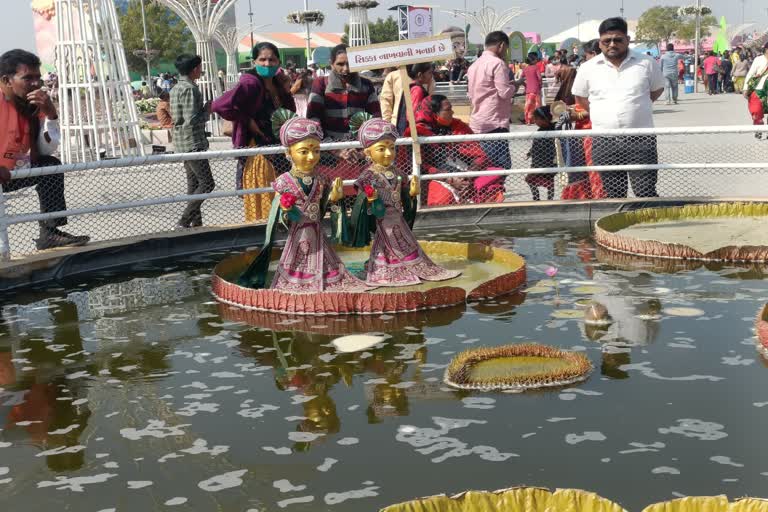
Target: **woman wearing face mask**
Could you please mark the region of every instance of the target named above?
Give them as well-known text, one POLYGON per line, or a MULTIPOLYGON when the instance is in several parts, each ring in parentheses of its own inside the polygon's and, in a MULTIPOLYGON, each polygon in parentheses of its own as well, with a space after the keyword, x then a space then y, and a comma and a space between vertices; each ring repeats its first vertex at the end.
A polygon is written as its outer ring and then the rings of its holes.
MULTIPOLYGON (((427 188, 426 201, 428 206, 438 206, 467 203, 498 202, 503 201, 504 186, 502 176, 483 176, 476 178, 452 178, 445 180, 430 180, 427 188)), ((488 158, 481 145, 476 142, 462 142, 450 144, 430 144, 422 146, 422 171, 431 174, 465 170, 469 171, 493 169, 493 164, 488 158)), ((466 135, 474 133, 467 124, 454 116, 451 102, 443 95, 434 94, 425 98, 416 113, 417 131, 419 136, 424 137, 440 135, 466 135)), ((410 137, 410 129, 406 127, 404 137, 410 137)))
MULTIPOLYGON (((271 116, 279 107, 295 112, 296 108, 294 100, 290 92, 291 83, 287 74, 280 72, 280 59, 277 47, 269 42, 261 42, 254 47, 252 53, 254 67, 243 74, 235 87, 225 93, 213 103, 212 110, 226 120, 232 121, 232 142, 234 148, 267 146, 280 144, 272 131, 271 116)), ((237 174, 237 189, 266 188, 276 178, 275 168, 280 172, 288 170, 289 166, 283 155, 255 156, 238 159, 237 174)), ((253 221, 267 218, 273 198, 273 194, 256 194, 244 197, 245 221, 253 221)))

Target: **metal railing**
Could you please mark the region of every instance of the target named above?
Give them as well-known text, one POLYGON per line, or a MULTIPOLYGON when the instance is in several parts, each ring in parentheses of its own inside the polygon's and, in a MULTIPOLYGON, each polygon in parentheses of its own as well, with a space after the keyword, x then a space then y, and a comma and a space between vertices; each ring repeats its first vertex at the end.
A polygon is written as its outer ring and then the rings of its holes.
MULTIPOLYGON (((709 197, 768 198, 768 142, 755 140, 756 133, 768 138, 768 128, 760 126, 735 126, 587 131, 518 132, 514 133, 420 138, 422 165, 415 165, 409 139, 399 139, 398 167, 422 180, 421 208, 551 199, 561 201, 572 199, 596 200, 619 197, 705 198, 709 197)), ((13 179, 41 179, 59 174, 64 176, 67 210, 40 212, 39 195, 54 193, 43 184, 0 194, 0 252, 19 258, 36 252, 33 240, 37 235, 39 222, 68 216, 67 232, 91 235, 94 242, 167 232, 174 228, 186 201, 205 199, 202 210, 205 225, 235 225, 263 220, 265 211, 252 208, 253 199, 272 193, 267 180, 245 180, 246 189, 240 190, 234 185, 238 159, 260 155, 271 160, 277 173, 289 170, 282 146, 260 148, 149 156, 13 171, 13 179), (217 187, 211 193, 199 195, 186 194, 185 162, 208 160, 217 187)), ((323 156, 317 172, 331 178, 339 176, 350 186, 366 162, 339 159, 338 150, 360 147, 354 142, 322 144, 323 156)), ((348 187, 347 208, 351 205, 353 189, 348 187)))

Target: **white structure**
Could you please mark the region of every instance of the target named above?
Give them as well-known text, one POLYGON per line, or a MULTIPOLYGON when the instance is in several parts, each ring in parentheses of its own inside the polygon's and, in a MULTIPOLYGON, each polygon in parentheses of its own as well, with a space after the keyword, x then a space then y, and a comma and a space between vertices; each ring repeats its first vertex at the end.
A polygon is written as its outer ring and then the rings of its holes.
POLYGON ((124 48, 114 2, 110 0, 53 0, 57 31, 55 58, 59 79, 60 122, 62 131, 61 160, 66 163, 145 154, 141 142, 138 114, 133 100, 124 48))
MULTIPOLYGON (((228 10, 235 5, 236 0, 157 0, 171 9, 185 22, 192 33, 196 43, 196 50, 203 60, 203 74, 197 83, 201 90, 204 101, 211 100, 221 95, 222 91, 219 83, 213 41, 217 28, 228 10)), ((219 135, 220 130, 217 116, 214 116, 211 127, 211 132, 215 135, 219 135)))
POLYGON ((477 11, 470 11, 459 9, 444 12, 454 15, 463 15, 471 26, 477 26, 481 37, 484 40, 489 33, 496 31, 503 31, 505 26, 513 19, 529 12, 534 9, 526 9, 519 7, 512 7, 500 13, 496 13, 495 9, 491 7, 484 7, 477 11))
POLYGON ((336 3, 338 8, 349 11, 349 33, 348 42, 349 46, 364 46, 371 44, 368 22, 368 16, 367 11, 378 6, 378 2, 374 0, 348 0, 336 3))
POLYGON ((250 33, 250 28, 224 27, 220 27, 214 32, 214 37, 226 52, 227 59, 226 78, 227 89, 231 88, 238 81, 239 65, 239 44, 244 35, 250 33))

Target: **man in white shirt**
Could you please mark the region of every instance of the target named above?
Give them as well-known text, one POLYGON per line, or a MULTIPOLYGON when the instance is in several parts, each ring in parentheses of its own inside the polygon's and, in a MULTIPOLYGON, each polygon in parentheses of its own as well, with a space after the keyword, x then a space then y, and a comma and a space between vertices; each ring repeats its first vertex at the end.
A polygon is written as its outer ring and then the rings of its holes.
MULTIPOLYGON (((664 92, 665 81, 659 64, 652 58, 629 51, 629 39, 626 21, 621 18, 611 18, 602 22, 599 28, 601 54, 585 63, 579 68, 572 90, 578 104, 589 111, 593 129, 653 128, 653 118, 653 104, 664 92)), ((596 137, 593 143, 593 160, 596 165, 656 165, 658 161, 655 137, 596 137)), ((601 173, 604 188, 608 197, 627 197, 629 177, 635 197, 656 197, 657 170, 635 171, 613 171, 601 173)))
MULTIPOLYGON (((765 114, 765 110, 763 102, 755 91, 766 91, 766 80, 768 77, 768 42, 763 47, 764 54, 755 58, 750 68, 744 81, 743 93, 748 102, 748 108, 753 120, 753 125, 762 125, 765 114), (753 78, 758 78, 757 83, 752 86, 749 85, 753 78)), ((761 133, 757 133, 756 137, 760 138, 761 133)))

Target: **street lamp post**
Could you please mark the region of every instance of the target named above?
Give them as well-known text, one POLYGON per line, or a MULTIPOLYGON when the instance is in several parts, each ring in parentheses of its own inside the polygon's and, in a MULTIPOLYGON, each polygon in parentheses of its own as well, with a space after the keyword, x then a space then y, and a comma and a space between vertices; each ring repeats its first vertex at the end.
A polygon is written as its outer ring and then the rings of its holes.
MULTIPOLYGON (((151 81, 151 73, 150 58, 149 41, 147 32, 147 28, 145 12, 144 0, 140 0, 141 13, 142 17, 143 30, 144 52, 146 62, 147 70, 147 74, 146 78, 148 83, 152 82, 151 81)), ((153 90, 153 87, 150 87, 150 90, 153 90)))
POLYGON ((251 48, 255 47, 254 46, 253 24, 253 17, 252 0, 249 0, 249 11, 248 15, 250 20, 249 24, 250 26, 250 38, 251 48))
MULTIPOLYGON (((693 76, 695 87, 695 92, 698 92, 698 81, 697 77, 699 64, 700 50, 701 25, 700 22, 701 4, 701 0, 696 0, 696 14, 695 12, 696 20, 695 43, 694 65, 693 76)), ((706 79, 705 76, 701 78, 706 79)))
POLYGON ((620 13, 620 17, 623 18, 624 18, 624 14, 625 10, 624 9, 624 0, 621 0, 620 13))
MULTIPOLYGON (((307 17, 305 20, 306 32, 306 56, 307 64, 311 59, 312 55, 311 50, 311 39, 310 26, 310 22, 307 17)), ((308 6, 308 0, 304 0, 304 9, 305 13, 309 11, 308 6)), ((309 68, 308 63, 306 68, 309 68)))
POLYGON ((577 12, 576 14, 577 18, 577 38, 581 43, 580 34, 580 24, 581 12, 577 12))

